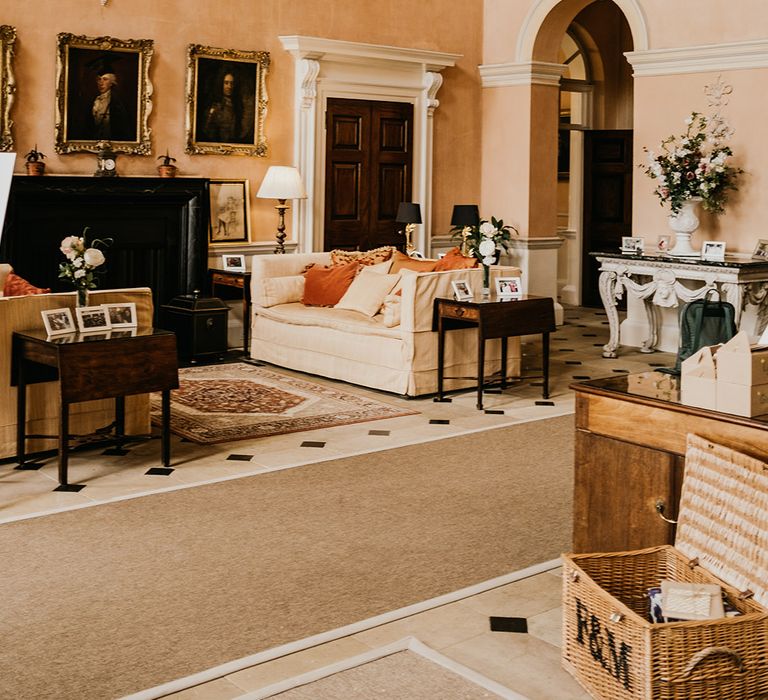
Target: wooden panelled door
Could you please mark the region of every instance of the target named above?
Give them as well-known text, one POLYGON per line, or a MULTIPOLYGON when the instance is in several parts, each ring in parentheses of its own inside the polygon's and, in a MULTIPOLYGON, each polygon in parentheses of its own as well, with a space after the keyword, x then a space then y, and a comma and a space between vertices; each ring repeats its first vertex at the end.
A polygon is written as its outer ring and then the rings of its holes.
POLYGON ((326 118, 326 169, 324 235, 324 249, 368 250, 383 245, 403 246, 404 240, 395 221, 398 205, 401 201, 410 201, 412 184, 413 104, 405 103, 339 99, 328 99, 326 118))
POLYGON ((631 236, 632 204, 632 130, 594 130, 584 132, 584 186, 583 219, 582 284, 582 306, 602 307, 598 289, 599 265, 588 252, 618 252, 621 246, 621 237, 631 236))

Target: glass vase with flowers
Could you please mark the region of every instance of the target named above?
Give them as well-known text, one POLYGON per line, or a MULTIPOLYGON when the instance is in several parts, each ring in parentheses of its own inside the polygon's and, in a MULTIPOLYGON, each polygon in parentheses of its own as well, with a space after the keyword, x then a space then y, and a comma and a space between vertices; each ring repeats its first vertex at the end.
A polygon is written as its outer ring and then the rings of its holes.
POLYGON ((97 287, 97 274, 104 270, 96 270, 106 263, 106 258, 100 247, 107 247, 112 243, 112 239, 94 239, 90 244, 86 243, 88 230, 87 226, 82 236, 68 236, 61 241, 60 249, 68 261, 59 264, 59 278, 69 280, 74 286, 77 293, 77 307, 88 306, 88 291, 97 287))
POLYGON ((481 219, 478 225, 472 226, 457 227, 452 230, 452 237, 455 241, 460 242, 469 256, 474 257, 479 261, 483 269, 483 296, 490 296, 490 266, 497 263, 500 252, 509 250, 511 238, 518 236, 519 232, 514 226, 505 224, 502 220, 491 216, 490 220, 481 219))

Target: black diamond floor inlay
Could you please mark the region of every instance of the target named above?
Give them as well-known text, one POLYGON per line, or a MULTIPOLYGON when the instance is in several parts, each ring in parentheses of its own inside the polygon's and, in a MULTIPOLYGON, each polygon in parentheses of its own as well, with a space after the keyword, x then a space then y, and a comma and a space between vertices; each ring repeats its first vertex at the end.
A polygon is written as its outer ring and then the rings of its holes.
POLYGON ((115 456, 123 456, 129 454, 130 451, 122 448, 110 448, 102 452, 102 455, 115 456))
POLYGON ((369 435, 382 436, 388 436, 392 433, 391 432, 390 430, 369 430, 368 433, 369 435))
POLYGON ((563 348, 559 349, 559 352, 574 352, 574 349, 566 348, 563 348))
POLYGON ((584 337, 597 337, 597 334, 591 333, 585 333, 581 335, 584 337))
POLYGON ((433 397, 433 402, 442 403, 451 403, 453 399, 444 397, 443 398, 435 397, 434 399, 433 397))
POLYGON ((429 423, 431 424, 442 425, 446 425, 450 424, 450 420, 446 419, 430 419, 429 423))
POLYGON ((543 400, 537 400, 539 401, 535 401, 535 405, 540 406, 553 406, 555 405, 553 401, 543 400))
POLYGON ((27 471, 38 470, 44 466, 44 463, 32 462, 25 462, 25 463, 15 466, 14 469, 17 470, 27 471))
POLYGON ((300 446, 303 447, 322 448, 326 446, 326 442, 322 441, 303 441, 300 446))
POLYGON ((483 412, 486 414, 495 415, 504 415, 504 410, 492 409, 487 409, 483 412))
POLYGON ((497 632, 527 633, 528 631, 526 618, 510 617, 504 617, 492 616, 489 618, 490 624, 490 630, 497 632))
POLYGON ((629 374, 629 370, 623 369, 612 369, 612 372, 617 373, 622 373, 629 374))
POLYGON ((604 344, 602 343, 595 343, 594 342, 593 347, 603 347, 604 344))
POLYGON ((144 475, 158 475, 167 476, 171 474, 174 470, 173 468, 153 467, 146 471, 144 475))
POLYGON ((576 380, 587 380, 591 379, 591 376, 585 375, 572 375, 572 378, 576 380))
POLYGON ((663 367, 668 366, 664 363, 649 363, 649 366, 652 367, 663 367))
POLYGON ((253 455, 234 454, 230 454, 226 459, 230 461, 252 461, 253 455))
POLYGON ((68 484, 64 485, 59 485, 52 491, 57 492, 78 492, 85 488, 85 485, 81 484, 68 484))
POLYGON ((565 364, 570 365, 582 365, 582 362, 577 360, 569 360, 565 362, 565 364))

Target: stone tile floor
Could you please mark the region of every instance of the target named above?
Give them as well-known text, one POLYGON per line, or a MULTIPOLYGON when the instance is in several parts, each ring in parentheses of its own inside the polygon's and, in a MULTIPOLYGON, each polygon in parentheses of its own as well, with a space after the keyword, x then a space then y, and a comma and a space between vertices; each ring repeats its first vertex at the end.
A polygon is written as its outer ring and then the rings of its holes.
MULTIPOLYGON (((93 450, 76 453, 70 460, 70 482, 87 484, 85 489, 76 493, 52 492, 57 483, 55 458, 48 459, 38 471, 15 471, 12 464, 0 465, 0 523, 130 497, 276 469, 444 438, 457 434, 572 413, 575 401, 569 386, 575 381, 649 370, 649 363, 671 365, 675 356, 662 353, 647 355, 626 347, 617 359, 602 359, 601 348, 608 338, 606 314, 594 309, 566 308, 565 324, 552 335, 550 363, 551 388, 549 405, 541 405, 540 369, 541 347, 539 338, 523 339, 523 371, 532 378, 504 392, 485 394, 485 412, 476 410, 474 390, 453 394, 451 403, 436 403, 429 397, 409 400, 340 383, 344 390, 364 393, 394 405, 402 403, 420 414, 359 424, 204 447, 172 438, 172 475, 146 476, 147 468, 158 465, 159 447, 157 439, 136 445, 124 456, 109 456, 93 450), (301 446, 306 441, 324 443, 323 447, 301 446)), ((532 700, 582 698, 587 696, 560 667, 560 572, 555 568, 475 595, 271 660, 169 695, 174 698, 215 700, 234 698, 274 682, 355 655, 409 635, 532 700), (488 616, 525 617, 528 633, 490 632, 488 616)))

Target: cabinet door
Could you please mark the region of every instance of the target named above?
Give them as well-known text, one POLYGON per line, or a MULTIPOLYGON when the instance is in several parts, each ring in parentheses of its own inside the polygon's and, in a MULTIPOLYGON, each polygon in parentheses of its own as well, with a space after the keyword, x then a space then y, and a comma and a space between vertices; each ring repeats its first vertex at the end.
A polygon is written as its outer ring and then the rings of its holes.
POLYGON ((577 430, 575 456, 574 519, 573 548, 575 552, 605 552, 630 550, 672 543, 674 538, 674 527, 661 519, 655 509, 656 502, 661 499, 666 505, 666 517, 675 518, 679 498, 678 487, 678 473, 684 461, 673 454, 643 447, 577 430))

